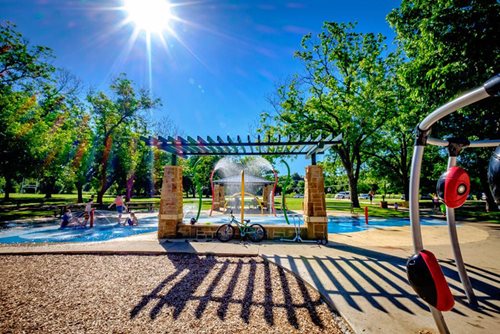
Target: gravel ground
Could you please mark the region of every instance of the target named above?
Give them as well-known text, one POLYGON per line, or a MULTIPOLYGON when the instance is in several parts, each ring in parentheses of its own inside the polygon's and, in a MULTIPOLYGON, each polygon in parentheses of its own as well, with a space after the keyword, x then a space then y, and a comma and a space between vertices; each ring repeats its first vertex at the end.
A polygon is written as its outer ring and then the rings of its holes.
POLYGON ((233 258, 187 255, 141 256, 55 255, 37 256, 0 256, 0 333, 239 333, 339 333, 348 332, 347 325, 322 300, 317 292, 292 275, 278 267, 259 258, 233 258))

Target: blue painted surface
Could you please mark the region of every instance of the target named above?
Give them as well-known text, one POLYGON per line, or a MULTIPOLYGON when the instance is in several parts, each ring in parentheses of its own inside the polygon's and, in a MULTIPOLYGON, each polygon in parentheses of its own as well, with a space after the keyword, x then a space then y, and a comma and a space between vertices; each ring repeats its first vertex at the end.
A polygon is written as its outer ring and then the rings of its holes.
POLYGON ((60 220, 57 220, 45 223, 10 223, 2 224, 2 229, 0 229, 0 243, 6 244, 27 243, 47 243, 70 242, 87 242, 102 241, 125 237, 143 233, 152 232, 157 230, 157 216, 154 216, 140 219, 140 226, 122 226, 117 223, 116 218, 105 219, 101 218, 96 220, 93 228, 85 227, 72 227, 60 228, 60 220))
MULTIPOLYGON (((118 225, 115 218, 102 218, 96 219, 94 228, 68 227, 63 229, 59 228, 60 221, 56 220, 44 223, 35 223, 31 222, 19 223, 13 222, 0 224, 0 243, 6 244, 29 243, 87 242, 103 241, 145 233, 157 231, 157 216, 141 217, 139 226, 124 226, 118 225)), ((389 218, 370 218, 367 226, 362 216, 358 219, 345 216, 329 217, 328 233, 349 233, 362 231, 373 228, 379 228, 399 226, 406 226, 410 224, 409 219, 389 218)), ((264 225, 286 225, 285 217, 246 216, 251 220, 250 224, 256 223, 264 225)), ((198 225, 227 223, 231 219, 227 216, 221 217, 203 217, 197 223, 198 225)), ((422 219, 421 225, 445 225, 447 221, 435 219, 422 219)), ((302 216, 291 216, 289 222, 299 221, 303 227, 302 216)))

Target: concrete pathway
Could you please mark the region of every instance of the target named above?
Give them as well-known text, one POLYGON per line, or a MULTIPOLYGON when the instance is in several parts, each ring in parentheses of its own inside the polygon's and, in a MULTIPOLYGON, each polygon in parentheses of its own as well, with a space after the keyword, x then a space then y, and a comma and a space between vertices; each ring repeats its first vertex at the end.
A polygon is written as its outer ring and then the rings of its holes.
MULTIPOLYGON (((329 246, 319 246, 315 244, 298 244, 275 242, 267 242, 260 244, 234 242, 226 243, 203 241, 198 242, 181 240, 158 242, 154 233, 97 243, 43 245, 11 247, 0 247, 0 254, 79 253, 108 253, 161 254, 174 252, 239 256, 259 255, 291 271, 316 288, 340 313, 357 333, 418 333, 423 331, 438 332, 426 305, 411 289, 406 280, 405 262, 412 251, 408 226, 380 230, 372 230, 358 233, 330 235, 329 246)), ((458 229, 464 258, 480 307, 475 310, 469 308, 456 271, 454 267, 446 227, 423 227, 424 243, 440 260, 446 277, 456 301, 455 308, 444 315, 452 333, 495 333, 500 331, 500 262, 496 259, 500 246, 500 229, 498 225, 478 224, 464 224, 458 229)))

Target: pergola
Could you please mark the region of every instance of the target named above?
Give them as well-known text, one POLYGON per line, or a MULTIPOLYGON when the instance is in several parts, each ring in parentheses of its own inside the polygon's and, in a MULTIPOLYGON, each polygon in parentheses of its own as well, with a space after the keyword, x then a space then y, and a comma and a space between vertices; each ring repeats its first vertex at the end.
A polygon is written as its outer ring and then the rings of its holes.
POLYGON ((246 137, 237 135, 236 137, 227 136, 226 139, 216 135, 215 139, 210 136, 203 138, 199 136, 195 139, 190 136, 184 138, 180 136, 175 137, 169 136, 166 138, 160 136, 156 138, 149 138, 144 140, 149 144, 172 154, 174 158, 174 163, 176 157, 216 155, 222 156, 255 155, 261 156, 266 155, 304 155, 311 160, 314 166, 316 163, 316 155, 323 154, 334 145, 340 144, 342 137, 341 135, 334 138, 333 135, 324 136, 320 135, 314 138, 312 136, 304 137, 294 137, 292 136, 284 138, 280 136, 273 138, 267 135, 264 139, 259 135, 252 137, 248 134, 246 137))
MULTIPOLYGON (((258 136, 228 136, 224 138, 220 136, 203 138, 199 136, 195 138, 188 136, 184 138, 180 136, 175 137, 142 138, 146 143, 172 155, 172 164, 165 166, 162 188, 158 226, 158 239, 182 236, 192 236, 193 232, 214 233, 217 226, 207 225, 190 225, 182 224, 183 218, 182 184, 182 167, 177 165, 176 161, 177 157, 200 156, 210 155, 215 156, 288 156, 302 155, 311 160, 311 165, 306 168, 306 189, 303 206, 304 231, 307 239, 327 240, 327 223, 326 208, 324 190, 324 179, 321 166, 316 166, 316 156, 324 153, 333 146, 341 143, 342 136, 322 135, 316 137, 308 136, 275 137, 267 136, 263 137, 258 136)), ((274 230, 286 237, 291 233, 296 233, 294 228, 275 226, 269 226, 270 235, 274 235, 274 230)), ((212 195, 220 196, 224 193, 212 190, 212 195)), ((270 201, 274 205, 274 189, 270 201)), ((241 221, 245 220, 243 214, 244 210, 241 210, 241 221)), ((277 175, 274 170, 276 184, 277 175)), ((211 177, 211 184, 214 172, 215 167, 211 177)), ((201 207, 199 204, 198 215, 201 207)))

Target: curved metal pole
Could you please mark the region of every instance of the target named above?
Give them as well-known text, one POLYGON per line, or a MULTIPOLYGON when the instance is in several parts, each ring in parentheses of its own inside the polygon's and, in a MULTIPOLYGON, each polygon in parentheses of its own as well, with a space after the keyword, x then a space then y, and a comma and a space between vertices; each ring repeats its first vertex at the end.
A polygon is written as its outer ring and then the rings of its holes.
POLYGON ((282 189, 282 209, 284 214, 285 220, 289 226, 290 224, 287 213, 287 209, 285 203, 285 190, 288 186, 290 181, 290 168, 286 161, 282 160, 280 161, 286 166, 287 170, 287 177, 286 182, 284 186, 284 189, 282 189))
POLYGON ((440 107, 426 117, 419 125, 419 129, 424 130, 424 131, 430 129, 436 122, 455 111, 463 107, 476 102, 490 96, 484 87, 479 87, 455 99, 440 107))
POLYGON ((410 210, 410 222, 412 231, 412 235, 414 247, 414 252, 417 253, 423 249, 423 244, 421 232, 419 213, 419 190, 421 167, 423 154, 425 146, 415 146, 412 158, 412 161, 410 177, 410 190, 409 194, 410 210))
MULTIPOLYGON (((413 154, 410 181, 410 218, 411 222, 413 243, 415 252, 418 252, 423 249, 423 245, 420 225, 418 197, 421 167, 424 148, 428 140, 428 132, 434 123, 458 109, 478 101, 492 95, 497 94, 500 89, 500 75, 497 75, 484 84, 485 85, 461 96, 437 109, 426 117, 417 127, 418 135, 413 154)), ((430 307, 433 317, 440 333, 449 333, 449 332, 441 312, 430 305, 430 307)), ((448 146, 445 142, 440 140, 431 138, 429 143, 440 146, 448 146)), ((454 211, 450 214, 454 215, 454 211)))
MULTIPOLYGON (((469 303, 472 307, 477 307, 478 305, 477 299, 474 293, 468 276, 465 267, 461 251, 457 233, 455 215, 455 209, 453 208, 446 207, 446 212, 448 228, 452 247, 455 260, 455 264, 466 295, 468 299, 469 303)), ((456 162, 457 158, 451 155, 448 160, 448 169, 456 166, 456 162)))
POLYGON ((212 201, 211 208, 209 216, 212 216, 212 214, 214 207, 214 197, 215 193, 214 188, 213 177, 215 172, 215 168, 214 168, 211 174, 210 179, 211 188, 212 194, 212 201))
MULTIPOLYGON (((201 213, 202 201, 202 188, 198 175, 195 170, 194 182, 195 182, 196 189, 198 192, 199 199, 198 204, 198 209, 195 221, 198 221, 199 217, 201 213)), ((201 157, 197 159, 197 160, 193 166, 193 170, 201 160, 201 157)))
POLYGON ((275 192, 278 181, 278 178, 277 173, 273 167, 274 178, 275 176, 275 181, 272 192, 272 211, 274 215, 275 216, 276 216, 275 201, 275 192))

